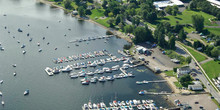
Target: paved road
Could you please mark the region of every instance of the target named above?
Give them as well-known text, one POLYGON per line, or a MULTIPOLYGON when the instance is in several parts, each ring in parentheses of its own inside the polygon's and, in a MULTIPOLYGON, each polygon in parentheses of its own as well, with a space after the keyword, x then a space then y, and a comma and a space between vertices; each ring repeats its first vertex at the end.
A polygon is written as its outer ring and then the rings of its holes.
POLYGON ((196 78, 200 79, 200 80, 204 85, 208 91, 206 92, 210 92, 215 99, 220 103, 220 95, 212 86, 207 84, 208 81, 204 75, 201 71, 202 70, 195 69, 198 67, 195 65, 195 61, 193 59, 192 61, 189 65, 192 69, 193 67, 193 72, 194 70, 197 74, 198 73, 196 77, 196 78))

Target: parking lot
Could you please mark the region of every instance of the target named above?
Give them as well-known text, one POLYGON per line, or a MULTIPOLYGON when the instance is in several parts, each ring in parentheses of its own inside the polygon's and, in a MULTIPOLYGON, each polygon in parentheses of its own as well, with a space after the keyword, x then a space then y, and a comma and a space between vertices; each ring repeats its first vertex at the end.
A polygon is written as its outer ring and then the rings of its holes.
POLYGON ((192 110, 201 110, 202 107, 203 109, 204 110, 213 110, 217 109, 217 105, 212 101, 210 96, 207 94, 190 95, 182 95, 174 94, 176 95, 172 95, 168 96, 168 99, 174 103, 175 102, 173 101, 178 99, 181 103, 182 104, 187 104, 192 107, 192 110))

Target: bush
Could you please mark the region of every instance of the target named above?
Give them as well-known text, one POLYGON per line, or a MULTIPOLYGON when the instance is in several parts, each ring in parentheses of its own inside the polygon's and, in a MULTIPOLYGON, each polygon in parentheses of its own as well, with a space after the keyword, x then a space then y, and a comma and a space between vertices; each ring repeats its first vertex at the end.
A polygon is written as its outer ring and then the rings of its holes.
POLYGON ((111 31, 107 30, 106 33, 106 35, 113 35, 113 33, 111 31))
POLYGON ((123 49, 128 50, 132 47, 132 44, 125 44, 123 47, 123 49))

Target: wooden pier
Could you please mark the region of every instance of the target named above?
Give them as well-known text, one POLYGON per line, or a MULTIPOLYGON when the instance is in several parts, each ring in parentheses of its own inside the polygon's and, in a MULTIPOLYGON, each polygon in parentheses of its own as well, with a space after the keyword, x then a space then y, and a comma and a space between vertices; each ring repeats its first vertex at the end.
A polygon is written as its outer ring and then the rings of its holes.
POLYGON ((153 95, 171 95, 173 93, 169 93, 165 91, 157 92, 149 92, 145 90, 144 89, 144 94, 153 95))

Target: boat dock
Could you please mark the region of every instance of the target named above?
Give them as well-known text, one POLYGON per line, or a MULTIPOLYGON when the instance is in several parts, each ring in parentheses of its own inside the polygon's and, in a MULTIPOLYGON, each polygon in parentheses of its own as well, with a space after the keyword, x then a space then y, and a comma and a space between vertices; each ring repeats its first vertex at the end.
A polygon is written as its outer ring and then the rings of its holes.
POLYGON ((106 35, 104 36, 90 37, 83 39, 82 38, 80 39, 72 40, 68 42, 71 43, 77 43, 78 41, 78 43, 82 42, 95 40, 98 39, 105 39, 115 36, 113 35, 106 35))
POLYGON ((142 81, 136 81, 136 84, 142 84, 155 83, 162 83, 167 81, 165 80, 161 80, 149 81, 146 80, 142 81))
POLYGON ((153 100, 137 100, 133 99, 135 100, 119 101, 114 100, 114 101, 109 103, 110 106, 108 108, 104 102, 98 103, 94 103, 88 102, 88 105, 87 103, 82 106, 82 110, 129 110, 127 109, 132 110, 137 110, 135 109, 144 110, 144 109, 151 110, 156 110, 159 108, 157 107, 156 107, 153 100))
POLYGON ((149 92, 145 90, 143 90, 139 92, 139 95, 146 95, 144 94, 149 95, 171 95, 173 93, 169 93, 165 91, 157 92, 149 92))
POLYGON ((118 54, 119 53, 124 56, 129 57, 131 56, 129 55, 128 55, 122 51, 120 50, 118 50, 118 54))

